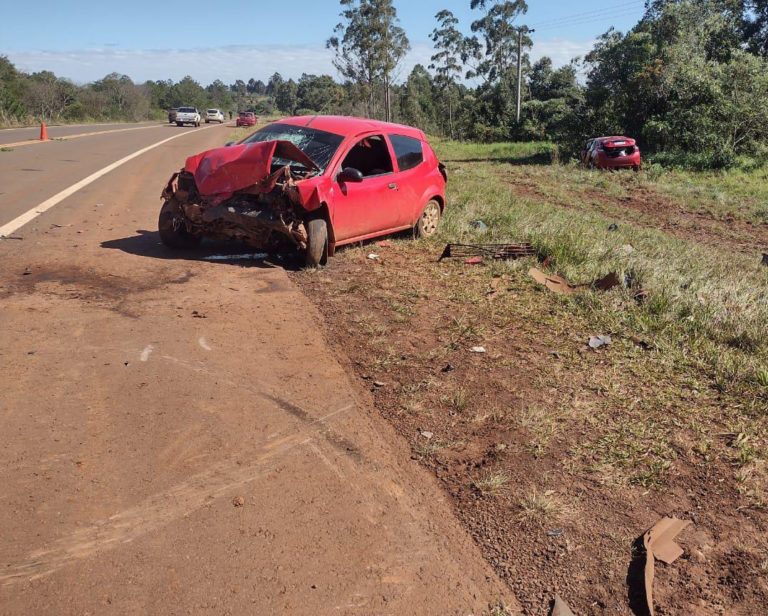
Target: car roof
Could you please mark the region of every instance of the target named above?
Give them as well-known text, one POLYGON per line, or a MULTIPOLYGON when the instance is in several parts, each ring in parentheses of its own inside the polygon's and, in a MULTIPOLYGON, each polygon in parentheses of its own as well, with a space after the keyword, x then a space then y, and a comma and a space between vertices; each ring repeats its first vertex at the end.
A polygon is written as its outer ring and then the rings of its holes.
POLYGON ((298 116, 285 118, 277 121, 279 123, 301 126, 309 126, 316 129, 344 136, 352 136, 366 132, 379 131, 386 133, 393 133, 425 140, 425 134, 420 129, 404 125, 363 118, 348 116, 317 115, 313 116, 298 116))

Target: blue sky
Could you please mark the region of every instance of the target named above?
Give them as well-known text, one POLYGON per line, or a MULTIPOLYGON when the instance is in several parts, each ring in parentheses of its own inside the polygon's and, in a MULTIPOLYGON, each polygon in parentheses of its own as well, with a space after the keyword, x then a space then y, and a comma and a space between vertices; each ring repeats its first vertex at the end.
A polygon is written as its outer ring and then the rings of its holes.
MULTIPOLYGON (((47 69, 80 83, 97 79, 112 71, 128 74, 136 81, 166 78, 178 79, 189 73, 205 85, 217 77, 228 83, 238 78, 265 79, 276 70, 294 79, 304 72, 334 74, 330 54, 323 45, 338 21, 339 5, 337 0, 292 0, 288 2, 257 0, 204 1, 192 0, 111 2, 107 0, 80 0, 73 2, 38 0, 32 10, 3 10, 0 25, 0 53, 8 56, 20 69, 30 71, 47 69)), ((532 58, 549 55, 560 65, 574 56, 585 54, 595 37, 612 26, 624 31, 636 23, 643 11, 643 0, 593 0, 583 4, 570 0, 528 0, 529 12, 522 21, 536 28, 532 58)), ((427 63, 432 52, 429 34, 435 26, 434 15, 444 7, 454 11, 465 31, 478 12, 469 10, 469 0, 394 0, 401 22, 411 41, 412 49, 401 70, 405 75, 416 62, 427 63)))

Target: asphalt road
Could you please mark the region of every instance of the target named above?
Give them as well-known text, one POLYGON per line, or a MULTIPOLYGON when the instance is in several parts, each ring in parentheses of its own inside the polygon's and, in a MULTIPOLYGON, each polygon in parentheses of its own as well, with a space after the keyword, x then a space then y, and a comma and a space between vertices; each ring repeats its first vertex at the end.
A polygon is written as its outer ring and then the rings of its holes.
MULTIPOLYGON (((130 123, 109 123, 53 126, 47 126, 48 135, 50 139, 55 139, 89 133, 142 128, 147 127, 155 127, 161 124, 156 122, 130 123)), ((0 130, 0 145, 30 140, 34 140, 39 139, 40 133, 40 126, 6 129, 0 130)))
POLYGON ((189 155, 225 142, 230 129, 217 126, 197 130, 160 127, 21 147, 0 154, 0 213, 2 224, 118 159, 182 131, 183 135, 136 157, 78 190, 13 233, 18 239, 0 239, 0 372, 3 376, 0 422, 0 614, 480 614, 502 597, 514 607, 514 601, 457 522, 435 480, 410 459, 410 450, 373 409, 370 394, 353 383, 324 342, 322 320, 281 268, 264 263, 207 261, 204 257, 233 250, 229 245, 209 244, 190 254, 172 253, 160 245, 156 230, 161 186, 189 155))

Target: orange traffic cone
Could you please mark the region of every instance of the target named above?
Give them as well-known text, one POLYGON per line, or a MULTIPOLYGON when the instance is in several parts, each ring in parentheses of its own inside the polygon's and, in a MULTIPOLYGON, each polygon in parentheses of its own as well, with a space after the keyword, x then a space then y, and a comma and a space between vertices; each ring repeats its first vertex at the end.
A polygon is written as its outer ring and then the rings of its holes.
POLYGON ((48 140, 47 128, 45 123, 43 122, 41 123, 40 134, 40 140, 48 140))

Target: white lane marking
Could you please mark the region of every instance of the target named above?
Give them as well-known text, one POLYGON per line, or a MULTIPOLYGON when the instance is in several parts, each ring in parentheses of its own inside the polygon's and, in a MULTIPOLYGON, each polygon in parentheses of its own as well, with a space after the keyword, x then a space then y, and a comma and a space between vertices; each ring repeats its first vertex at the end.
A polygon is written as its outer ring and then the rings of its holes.
POLYGON ((0 237, 8 236, 36 218, 79 190, 95 181, 108 173, 135 158, 157 147, 180 137, 211 128, 212 125, 171 136, 126 156, 99 170, 53 196, 6 224, 0 227, 0 237))
POLYGON ((205 350, 207 351, 211 351, 212 349, 209 345, 204 337, 200 337, 198 341, 199 345, 205 350))
POLYGON ((154 346, 153 345, 149 345, 145 347, 141 353, 140 358, 141 362, 147 362, 150 356, 154 350, 154 346))

